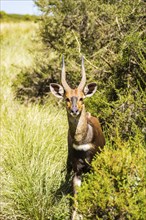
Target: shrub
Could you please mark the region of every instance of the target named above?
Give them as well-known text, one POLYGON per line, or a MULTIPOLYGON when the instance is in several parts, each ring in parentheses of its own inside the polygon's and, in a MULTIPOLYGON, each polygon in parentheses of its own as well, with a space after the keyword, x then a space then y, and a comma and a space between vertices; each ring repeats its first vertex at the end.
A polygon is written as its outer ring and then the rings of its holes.
MULTIPOLYGON (((144 74, 145 70, 144 47, 144 31, 145 27, 143 18, 145 5, 144 1, 133 0, 115 1, 108 1, 92 0, 89 5, 88 0, 76 1, 71 0, 67 1, 49 1, 37 0, 36 3, 43 14, 40 25, 40 35, 45 47, 42 55, 39 55, 42 59, 37 60, 37 67, 39 65, 42 73, 39 76, 41 82, 48 76, 48 82, 54 80, 59 82, 60 74, 60 66, 62 54, 64 54, 67 65, 67 72, 70 73, 68 77, 70 83, 74 86, 80 78, 77 72, 80 72, 80 58, 82 53, 85 57, 86 61, 85 64, 87 72, 87 80, 96 80, 100 90, 104 87, 105 90, 110 86, 110 93, 113 93, 112 98, 116 99, 116 89, 120 91, 130 86, 135 86, 139 82, 143 90, 145 85, 144 74), (42 67, 42 63, 46 58, 45 67, 42 67)), ((28 87, 35 87, 35 85, 32 81, 28 87)), ((21 83, 24 87, 25 92, 25 79, 21 83)), ((31 76, 35 79, 36 74, 31 76)), ((38 71, 34 69, 34 73, 38 71)), ((34 97, 36 94, 34 91, 34 97)))
POLYGON ((2 11, 0 11, 0 18, 1 22, 15 22, 30 21, 35 21, 35 22, 39 20, 39 16, 26 14, 27 15, 15 14, 7 14, 6 12, 2 11))
POLYGON ((135 219, 144 220, 146 215, 145 206, 145 176, 143 168, 145 163, 145 151, 142 143, 138 134, 135 140, 131 140, 124 142, 119 138, 115 139, 115 143, 112 147, 108 142, 103 152, 99 155, 97 155, 92 164, 92 173, 87 175, 84 182, 82 186, 79 190, 78 199, 78 207, 79 211, 83 214, 85 220, 88 219, 102 219, 106 220, 124 219, 122 220, 131 219, 135 219))

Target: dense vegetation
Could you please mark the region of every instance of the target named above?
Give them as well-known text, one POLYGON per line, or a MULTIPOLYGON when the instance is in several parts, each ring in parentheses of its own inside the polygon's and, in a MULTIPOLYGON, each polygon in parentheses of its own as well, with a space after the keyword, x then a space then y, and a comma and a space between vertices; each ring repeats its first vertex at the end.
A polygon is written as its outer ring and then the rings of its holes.
POLYGON ((25 15, 17 14, 7 14, 6 12, 2 11, 0 11, 0 21, 3 22, 15 22, 30 21, 35 21, 39 20, 39 16, 26 14, 25 15))
POLYGON ((98 86, 98 91, 92 98, 85 101, 88 110, 100 118, 106 139, 106 145, 104 150, 94 158, 92 172, 84 177, 84 181, 78 195, 78 209, 85 219, 105 219, 110 220, 121 219, 144 220, 146 216, 145 207, 145 135, 146 131, 145 122, 145 81, 146 77, 145 46, 145 25, 144 20, 145 2, 137 0, 107 1, 100 0, 82 1, 77 0, 49 1, 37 0, 36 3, 43 13, 40 25, 40 34, 34 37, 35 26, 17 26, 3 30, 1 35, 2 43, 2 69, 3 73, 2 84, 2 99, 1 103, 2 109, 2 153, 3 157, 2 164, 2 204, 1 219, 36 219, 40 220, 63 219, 68 220, 70 215, 69 197, 68 191, 71 183, 64 182, 67 147, 66 139, 67 131, 67 123, 64 111, 58 109, 63 103, 54 102, 49 92, 49 82, 60 82, 61 62, 64 53, 69 84, 74 87, 80 80, 80 58, 83 53, 85 60, 85 64, 88 82, 95 81, 98 86), (21 103, 14 99, 14 93, 21 103))

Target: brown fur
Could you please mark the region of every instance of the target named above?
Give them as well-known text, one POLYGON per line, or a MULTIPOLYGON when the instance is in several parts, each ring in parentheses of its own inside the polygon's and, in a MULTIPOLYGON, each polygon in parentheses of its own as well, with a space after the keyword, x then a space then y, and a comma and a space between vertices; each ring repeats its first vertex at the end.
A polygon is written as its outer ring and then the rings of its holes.
POLYGON ((77 106, 80 111, 82 110, 82 103, 81 98, 82 100, 84 96, 83 92, 79 91, 81 90, 75 89, 71 89, 65 93, 65 99, 67 100, 67 104, 66 105, 67 109, 71 109, 72 107, 72 103, 70 102, 70 98, 74 96, 74 97, 78 97, 77 106))
MULTIPOLYGON (((94 137, 93 141, 95 145, 95 146, 103 148, 103 147, 105 144, 105 140, 101 127, 99 120, 95 117, 91 116, 89 116, 91 117, 87 116, 87 120, 89 124, 93 127, 94 133, 94 137)), ((100 149, 99 150, 100 152, 100 149)))

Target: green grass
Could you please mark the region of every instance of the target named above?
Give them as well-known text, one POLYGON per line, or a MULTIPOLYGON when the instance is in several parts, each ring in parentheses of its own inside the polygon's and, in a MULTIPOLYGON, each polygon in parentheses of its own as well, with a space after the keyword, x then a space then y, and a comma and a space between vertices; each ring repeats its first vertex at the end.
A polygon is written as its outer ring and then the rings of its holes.
POLYGON ((64 179, 64 173, 60 171, 65 169, 66 153, 67 146, 66 141, 66 123, 64 119, 64 111, 57 111, 51 107, 40 108, 37 106, 31 106, 27 107, 21 106, 17 106, 14 113, 11 108, 10 116, 7 111, 3 116, 2 121, 2 139, 1 143, 3 148, 2 152, 3 156, 2 165, 2 196, 3 200, 2 207, 3 212, 13 217, 18 216, 24 219, 46 219, 53 214, 52 204, 57 204, 57 199, 53 196, 60 186, 61 183, 64 179))
POLYGON ((22 105, 15 100, 12 87, 12 83, 15 78, 22 68, 33 65, 33 53, 30 49, 35 45, 31 40, 35 33, 37 27, 33 24, 20 23, 18 24, 2 24, 2 29, 1 36, 2 40, 1 47, 2 52, 1 55, 1 111, 1 210, 0 219, 36 219, 40 220, 47 219, 60 219, 60 215, 64 219, 68 217, 69 207, 68 200, 65 195, 60 196, 58 190, 64 180, 67 151, 66 135, 67 131, 67 122, 65 112, 48 103, 44 106, 34 105, 30 104, 22 105))

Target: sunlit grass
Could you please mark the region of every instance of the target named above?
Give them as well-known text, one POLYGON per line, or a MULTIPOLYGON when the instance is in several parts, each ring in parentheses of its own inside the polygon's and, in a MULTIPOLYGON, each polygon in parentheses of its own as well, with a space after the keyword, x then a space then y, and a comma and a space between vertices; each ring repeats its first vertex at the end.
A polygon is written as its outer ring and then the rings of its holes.
MULTIPOLYGON (((31 53, 31 49, 33 45, 33 42, 28 42, 35 37, 38 25, 33 23, 26 23, 22 22, 24 23, 2 23, 1 26, 0 39, 1 37, 1 67, 6 69, 5 74, 5 75, 9 75, 10 78, 11 77, 16 74, 15 73, 15 72, 10 75, 9 72, 12 69, 9 69, 14 67, 16 68, 16 72, 17 74, 17 68, 22 68, 22 67, 27 65, 31 65, 32 59, 33 57, 31 53)), ((3 73, 2 76, 4 75, 3 73)))
POLYGON ((14 23, 12 22, 1 22, 1 28, 0 26, 1 32, 2 32, 7 30, 9 33, 10 27, 12 31, 15 31, 16 29, 17 33, 20 29, 23 31, 29 30, 36 26, 37 24, 33 22, 27 22, 29 23, 25 22, 14 23))
POLYGON ((66 141, 67 125, 65 113, 64 111, 57 109, 48 103, 44 107, 37 105, 28 104, 27 106, 22 105, 15 100, 12 88, 12 82, 23 67, 33 65, 33 56, 32 51, 29 50, 34 42, 32 40, 36 30, 36 25, 29 23, 22 23, 17 24, 2 24, 2 28, 1 37, 2 41, 1 46, 1 98, 1 154, 1 210, 0 219, 39 219, 53 219, 51 218, 59 219, 62 214, 64 220, 67 216, 69 211, 68 205, 68 201, 65 196, 59 197, 55 196, 56 193, 64 179, 65 172, 60 172, 65 169, 66 158, 67 154, 67 145, 66 141), (59 207, 63 207, 64 211, 63 214, 59 207))
POLYGON ((3 173, 2 177, 2 191, 1 193, 4 200, 2 207, 3 212, 11 216, 16 215, 20 212, 24 215, 23 218, 26 219, 32 218, 33 219, 46 219, 51 213, 53 200, 54 200, 52 192, 58 189, 61 183, 64 179, 64 174, 60 171, 65 169, 66 153, 67 149, 66 138, 66 123, 64 119, 64 113, 61 111, 57 111, 50 106, 50 108, 40 108, 37 106, 21 107, 16 108, 3 114, 2 122, 2 136, 1 140, 3 157, 2 162, 2 169, 3 173))

